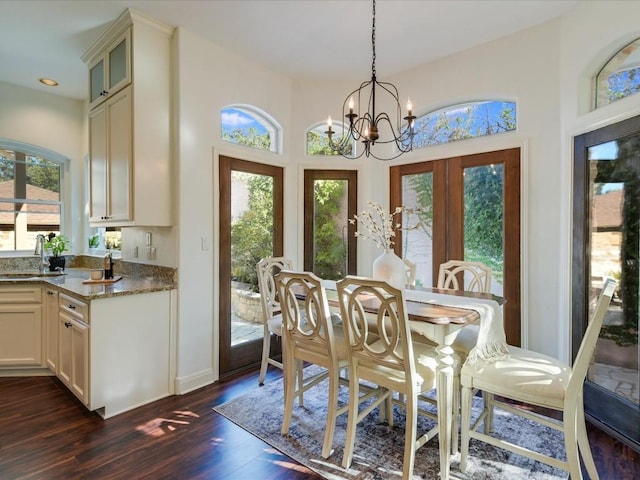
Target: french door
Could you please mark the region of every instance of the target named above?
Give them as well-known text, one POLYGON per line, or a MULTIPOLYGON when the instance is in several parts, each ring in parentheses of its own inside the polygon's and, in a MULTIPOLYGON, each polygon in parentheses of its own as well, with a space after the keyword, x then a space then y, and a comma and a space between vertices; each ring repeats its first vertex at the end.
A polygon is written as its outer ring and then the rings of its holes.
POLYGON ((576 355, 586 327, 592 307, 606 277, 614 277, 618 282, 618 289, 607 312, 584 387, 585 411, 589 418, 614 436, 640 451, 640 407, 638 393, 640 384, 638 338, 640 283, 640 116, 578 136, 574 140, 573 253, 572 280, 572 354, 576 355))
POLYGON ((355 235, 356 225, 348 222, 357 212, 357 170, 304 170, 304 270, 312 272, 324 279, 338 280, 347 275, 355 275, 357 270, 357 243, 355 235))
MULTIPOLYGON (((219 330, 220 376, 260 363, 264 326, 258 289, 256 264, 264 257, 283 255, 283 168, 228 157, 220 156, 219 176, 220 188, 219 295, 219 330)), ((271 341, 272 355, 280 354, 280 341, 271 341)))
POLYGON ((435 287, 440 264, 448 260, 480 261, 491 267, 493 274, 491 293, 505 297, 504 312, 505 331, 508 343, 517 346, 521 345, 520 240, 520 149, 516 148, 392 167, 390 171, 390 210, 404 205, 403 230, 398 232, 394 247, 397 254, 412 261, 417 267, 417 284, 435 287))

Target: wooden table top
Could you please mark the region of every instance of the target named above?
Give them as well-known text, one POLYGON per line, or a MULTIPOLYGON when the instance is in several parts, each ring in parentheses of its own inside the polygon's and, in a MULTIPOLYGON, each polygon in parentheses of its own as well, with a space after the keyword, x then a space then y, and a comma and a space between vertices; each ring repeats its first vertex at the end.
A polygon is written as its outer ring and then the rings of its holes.
MULTIPOLYGON (((471 323, 479 319, 480 315, 477 311, 468 308, 445 306, 432 303, 425 303, 413 300, 405 299, 409 320, 425 322, 439 325, 454 324, 464 324, 471 323)), ((425 287, 407 287, 407 290, 421 291, 470 298, 475 298, 495 301, 500 305, 504 303, 504 298, 490 294, 469 292, 425 287)), ((368 298, 361 298, 361 302, 365 310, 370 313, 377 313, 378 309, 377 301, 372 297, 368 298)), ((327 288, 328 294, 328 301, 330 306, 339 308, 339 304, 335 290, 327 288), (330 291, 333 295, 329 294, 330 291)))

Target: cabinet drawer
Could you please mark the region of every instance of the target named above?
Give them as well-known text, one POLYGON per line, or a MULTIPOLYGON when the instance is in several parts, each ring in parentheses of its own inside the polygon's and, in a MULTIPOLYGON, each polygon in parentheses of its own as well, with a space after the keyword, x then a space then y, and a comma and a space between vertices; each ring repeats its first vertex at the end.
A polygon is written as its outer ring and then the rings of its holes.
POLYGON ((69 315, 85 323, 89 324, 88 304, 60 292, 59 297, 59 307, 61 312, 65 312, 69 315))
POLYGON ((42 290, 40 287, 20 286, 4 286, 0 288, 0 304, 11 304, 34 303, 41 303, 42 299, 42 290))

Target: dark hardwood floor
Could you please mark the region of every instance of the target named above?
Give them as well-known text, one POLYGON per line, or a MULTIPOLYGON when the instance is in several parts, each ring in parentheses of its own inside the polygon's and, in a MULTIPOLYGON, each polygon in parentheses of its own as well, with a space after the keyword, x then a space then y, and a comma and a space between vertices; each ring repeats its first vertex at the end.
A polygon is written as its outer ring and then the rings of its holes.
MULTIPOLYGON (((0 378, 0 480, 37 479, 127 479, 169 479, 176 480, 199 479, 233 480, 316 479, 320 477, 285 456, 213 411, 212 407, 258 387, 258 371, 252 371, 181 396, 173 396, 106 420, 86 410, 55 377, 0 378)), ((588 432, 601 480, 632 480, 640 477, 640 455, 591 425, 588 432)), ((266 381, 278 381, 281 373, 276 369, 271 369, 266 381)))

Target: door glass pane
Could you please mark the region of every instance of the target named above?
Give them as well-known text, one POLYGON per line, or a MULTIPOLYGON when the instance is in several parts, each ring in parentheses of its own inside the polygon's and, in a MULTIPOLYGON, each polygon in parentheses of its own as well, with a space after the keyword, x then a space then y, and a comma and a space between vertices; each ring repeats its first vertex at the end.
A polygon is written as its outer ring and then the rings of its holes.
POLYGON ((589 294, 590 306, 594 305, 605 278, 612 277, 618 281, 618 288, 605 319, 596 349, 594 361, 589 370, 587 379, 638 405, 638 339, 639 285, 640 229, 640 161, 638 154, 640 143, 640 135, 635 135, 591 147, 588 151, 590 178, 590 250, 589 254, 590 262, 589 294))
MULTIPOLYGON (((496 295, 503 296, 504 251, 503 244, 504 221, 503 208, 504 189, 503 184, 503 164, 498 164, 464 168, 464 260, 480 262, 490 267, 492 271, 492 281, 491 292, 496 295)), ((465 279, 466 285, 470 279, 465 279)))
POLYGON ((231 186, 231 322, 231 346, 262 339, 263 335, 262 313, 258 285, 256 265, 262 258, 272 256, 274 251, 273 232, 274 221, 273 178, 272 176, 233 171, 231 186))
POLYGON ((314 184, 313 245, 313 272, 323 279, 338 280, 346 276, 348 263, 347 237, 348 233, 348 180, 332 179, 315 179, 314 184))
POLYGON ((415 285, 420 286, 433 286, 433 280, 433 178, 433 174, 429 172, 402 176, 402 197, 404 206, 402 224, 405 229, 402 233, 402 249, 403 257, 414 263, 416 267, 416 278, 415 285))

